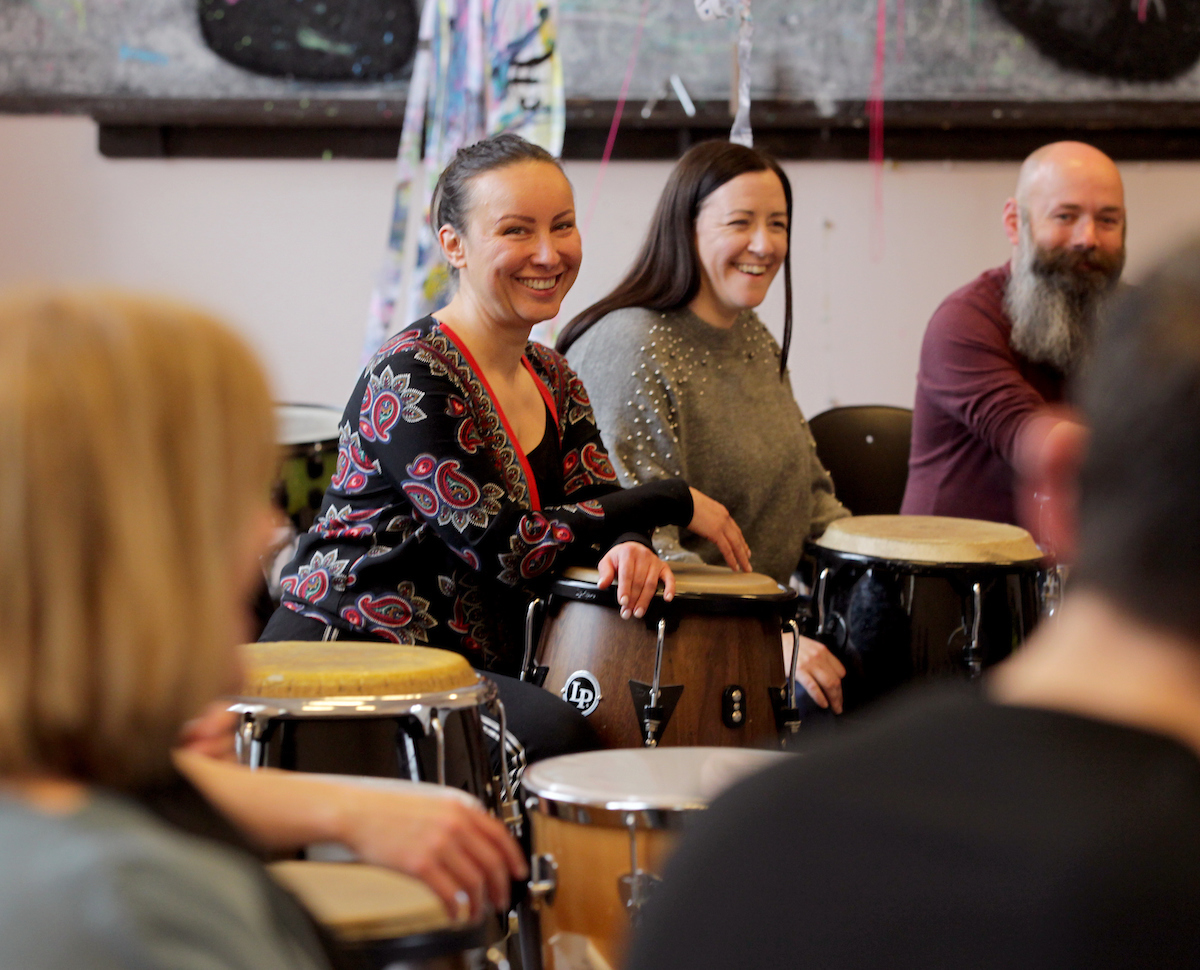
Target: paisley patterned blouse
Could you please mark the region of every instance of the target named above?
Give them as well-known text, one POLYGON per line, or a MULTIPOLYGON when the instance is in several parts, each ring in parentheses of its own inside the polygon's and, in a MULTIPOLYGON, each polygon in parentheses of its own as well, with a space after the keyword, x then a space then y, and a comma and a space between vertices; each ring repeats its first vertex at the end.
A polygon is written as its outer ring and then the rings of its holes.
MULTIPOLYGON (((284 607, 337 628, 347 637, 361 636, 454 649, 478 667, 514 674, 520 666, 521 622, 528 598, 568 564, 593 563, 617 540, 667 524, 687 524, 693 512, 687 485, 678 479, 622 491, 600 437, 584 387, 559 354, 530 342, 523 362, 541 391, 549 415, 543 443, 556 452, 561 476, 536 476, 470 353, 449 328, 428 316, 389 340, 365 367, 342 417, 336 471, 318 517, 282 576, 284 607), (544 508, 542 494, 556 505, 544 508)), ((540 444, 538 466, 548 465, 540 444)))

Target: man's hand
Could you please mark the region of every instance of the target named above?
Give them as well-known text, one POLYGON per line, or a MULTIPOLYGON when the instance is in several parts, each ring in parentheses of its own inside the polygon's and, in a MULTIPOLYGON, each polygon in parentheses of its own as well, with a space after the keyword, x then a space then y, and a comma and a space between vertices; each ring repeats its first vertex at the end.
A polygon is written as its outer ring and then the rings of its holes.
MULTIPOLYGON (((842 679, 847 675, 843 664, 820 642, 801 636, 799 641, 796 679, 818 706, 831 709, 836 714, 842 714, 843 708, 842 679)), ((784 635, 785 669, 790 669, 792 636, 784 635)))

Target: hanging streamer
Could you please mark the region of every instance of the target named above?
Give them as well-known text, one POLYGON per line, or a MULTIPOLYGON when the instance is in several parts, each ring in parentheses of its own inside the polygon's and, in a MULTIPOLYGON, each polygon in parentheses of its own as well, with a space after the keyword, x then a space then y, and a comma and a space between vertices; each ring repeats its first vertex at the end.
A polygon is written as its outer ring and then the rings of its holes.
POLYGON ((702 20, 709 21, 733 16, 740 13, 740 20, 737 43, 737 109, 729 141, 750 147, 754 146, 750 120, 751 98, 751 60, 753 41, 753 24, 751 0, 695 0, 695 7, 702 20))
POLYGON ((610 160, 636 65, 644 28, 649 11, 651 0, 644 0, 641 9, 635 31, 630 55, 619 94, 594 185, 590 197, 582 227, 583 235, 587 233, 610 160))
POLYGON ((436 181, 457 150, 491 134, 511 130, 560 156, 565 122, 562 68, 555 32, 557 0, 426 0, 422 13, 418 49, 414 63, 398 155, 391 225, 383 266, 372 294, 364 343, 364 359, 369 358, 395 328, 443 307, 449 295, 450 276, 429 222, 429 206, 436 181), (415 233, 409 234, 410 211, 419 202, 421 209, 415 233), (405 265, 412 265, 406 280, 405 265))
POLYGON ((884 129, 884 79, 886 59, 887 0, 877 0, 874 68, 867 108, 869 127, 869 158, 873 174, 874 202, 871 230, 871 256, 875 261, 882 258, 885 244, 883 219, 884 209, 883 195, 884 129))

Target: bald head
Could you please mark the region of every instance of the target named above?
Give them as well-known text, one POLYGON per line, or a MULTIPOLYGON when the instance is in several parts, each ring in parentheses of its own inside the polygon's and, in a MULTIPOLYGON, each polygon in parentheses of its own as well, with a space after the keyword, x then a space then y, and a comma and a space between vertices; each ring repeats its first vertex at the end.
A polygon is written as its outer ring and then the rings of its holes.
POLYGON ((1101 304, 1118 280, 1124 264, 1125 214, 1122 180, 1113 161, 1097 149, 1079 142, 1057 142, 1038 149, 1022 165, 1015 196, 1007 201, 1004 212, 1005 231, 1013 245, 1010 280, 1006 289, 1005 306, 1013 325, 1011 341, 1014 348, 1031 360, 1049 363, 1066 372, 1073 368, 1089 339, 1101 304))
POLYGON ((1037 149, 1026 159, 1021 168, 1016 191, 1016 202, 1025 208, 1048 195, 1070 194, 1097 189, 1108 194, 1123 208, 1124 202, 1122 181, 1116 165, 1106 154, 1091 146, 1081 142, 1064 141, 1049 144, 1037 149))
POLYGON ((1015 250, 1020 244, 1022 226, 1026 229, 1032 243, 1044 251, 1094 252, 1124 259, 1125 213, 1123 186, 1119 171, 1111 158, 1084 142, 1054 142, 1039 149, 1026 159, 1021 168, 1015 196, 1006 203, 1004 211, 1004 229, 1015 250))

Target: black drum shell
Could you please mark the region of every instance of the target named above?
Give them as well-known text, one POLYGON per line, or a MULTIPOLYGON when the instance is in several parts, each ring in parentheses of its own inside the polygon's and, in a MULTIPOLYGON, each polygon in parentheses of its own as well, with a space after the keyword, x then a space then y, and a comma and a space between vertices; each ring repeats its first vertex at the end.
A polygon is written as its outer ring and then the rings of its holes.
MULTIPOLYGON (((437 740, 432 730, 427 732, 417 716, 407 715, 329 717, 302 717, 286 714, 271 718, 262 736, 262 766, 307 772, 395 778, 437 783, 437 740)), ((489 755, 484 739, 480 707, 439 710, 445 741, 445 784, 472 794, 491 807, 496 804, 489 755)))
POLYGON ((1005 659, 1032 631, 1040 618, 1039 579, 1045 566, 1042 560, 1002 563, 925 563, 880 558, 835 550, 808 543, 800 573, 813 592, 805 632, 826 644, 848 670, 842 686, 846 711, 856 710, 912 680, 948 677, 966 678, 973 675, 969 652, 974 615, 974 585, 979 583, 982 606, 976 661, 984 669, 1005 659), (820 601, 822 571, 826 571, 823 610, 820 601))

